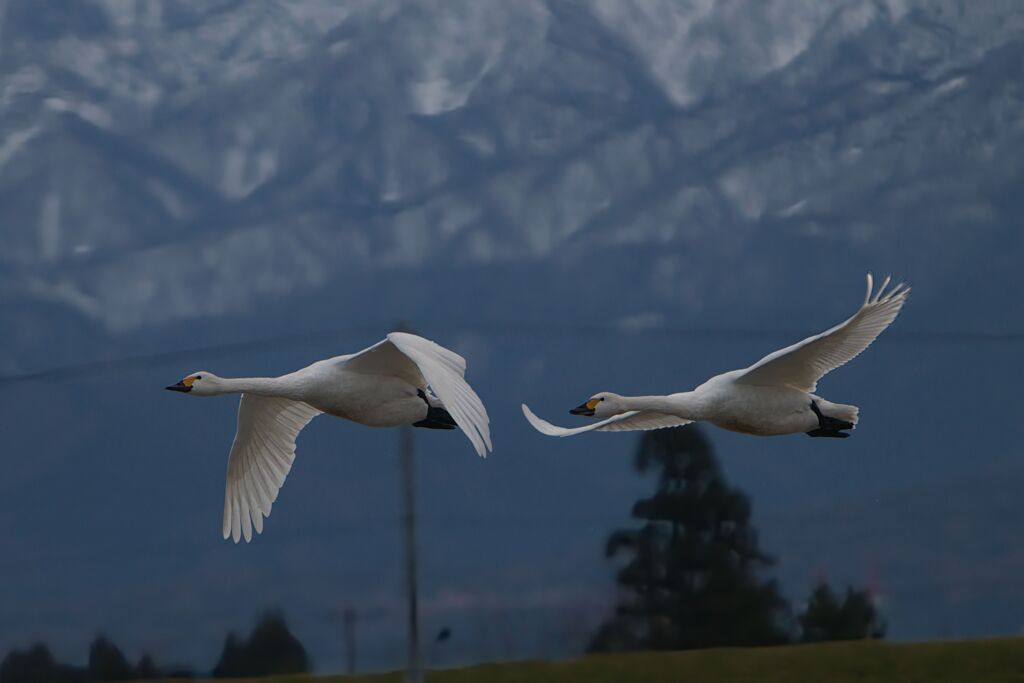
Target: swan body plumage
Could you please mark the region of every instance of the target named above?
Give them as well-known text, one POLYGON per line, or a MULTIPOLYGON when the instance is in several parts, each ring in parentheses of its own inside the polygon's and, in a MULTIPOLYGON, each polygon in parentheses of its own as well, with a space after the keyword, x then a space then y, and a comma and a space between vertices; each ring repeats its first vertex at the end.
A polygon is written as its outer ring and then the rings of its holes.
POLYGON ((296 440, 300 431, 317 415, 327 414, 371 427, 410 425, 440 429, 461 428, 480 457, 492 450, 488 416, 483 404, 464 378, 466 363, 461 356, 431 341, 415 335, 395 331, 380 342, 357 353, 325 359, 289 374, 268 378, 221 378, 207 371, 196 371, 168 389, 202 396, 241 393, 236 432, 228 459, 223 526, 223 538, 251 541, 253 530, 259 534, 294 460, 296 440))
POLYGON ((696 421, 707 421, 723 429, 760 436, 782 435, 803 432, 811 436, 846 438, 859 421, 859 410, 856 406, 834 403, 815 394, 818 379, 856 357, 896 318, 911 289, 901 284, 886 292, 888 277, 875 292, 870 272, 867 276, 867 293, 860 309, 846 321, 826 331, 768 355, 748 368, 728 372, 712 377, 692 391, 660 396, 627 397, 609 392, 598 393, 570 413, 604 419, 578 428, 558 427, 538 417, 523 403, 522 410, 529 423, 543 434, 564 437, 592 431, 623 431, 656 429, 683 425, 696 421))

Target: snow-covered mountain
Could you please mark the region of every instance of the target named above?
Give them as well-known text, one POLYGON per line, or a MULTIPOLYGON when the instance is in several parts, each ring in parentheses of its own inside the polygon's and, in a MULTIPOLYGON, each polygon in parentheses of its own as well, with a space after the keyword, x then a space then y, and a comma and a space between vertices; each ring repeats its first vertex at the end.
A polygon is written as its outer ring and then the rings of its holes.
MULTIPOLYGON (((666 256, 647 286, 658 293, 684 270, 694 279, 668 300, 684 305, 710 286, 719 270, 737 266, 756 250, 819 241, 881 261, 897 249, 906 262, 925 245, 945 244, 970 232, 972 244, 997 245, 1013 239, 1022 169, 1022 95, 1016 67, 1024 58, 1024 13, 1015 2, 832 0, 820 2, 573 2, 409 2, 173 3, 116 1, 37 4, 24 0, 0 4, 0 203, 3 207, 0 270, 5 297, 57 302, 113 330, 245 310, 260 300, 320 291, 346 272, 587 257, 626 245, 646 245, 666 256)), ((966 255, 958 248, 943 267, 954 270, 966 255)), ((765 274, 750 271, 742 284, 754 288, 765 274)))

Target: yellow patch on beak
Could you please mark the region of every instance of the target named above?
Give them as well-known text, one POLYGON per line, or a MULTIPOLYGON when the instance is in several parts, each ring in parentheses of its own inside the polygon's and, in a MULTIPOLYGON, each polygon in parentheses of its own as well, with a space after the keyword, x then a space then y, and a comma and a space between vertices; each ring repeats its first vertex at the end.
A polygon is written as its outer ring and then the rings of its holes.
POLYGON ((196 380, 196 376, 189 376, 182 380, 182 384, 187 387, 191 388, 193 384, 196 380))
POLYGON ((588 410, 594 411, 596 407, 600 401, 600 399, 590 399, 585 404, 588 410))

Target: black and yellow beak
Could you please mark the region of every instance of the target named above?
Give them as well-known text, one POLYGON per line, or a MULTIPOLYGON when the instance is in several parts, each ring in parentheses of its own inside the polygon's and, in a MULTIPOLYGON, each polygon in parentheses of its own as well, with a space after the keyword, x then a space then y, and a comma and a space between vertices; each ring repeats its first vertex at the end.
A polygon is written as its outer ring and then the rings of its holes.
POLYGON ((594 416, 596 407, 599 402, 599 399, 591 399, 583 404, 569 411, 571 413, 569 414, 586 416, 590 417, 594 416))
POLYGON ((176 384, 165 387, 166 390, 181 392, 186 393, 192 391, 192 386, 195 381, 195 378, 190 376, 185 378, 177 383, 176 384))

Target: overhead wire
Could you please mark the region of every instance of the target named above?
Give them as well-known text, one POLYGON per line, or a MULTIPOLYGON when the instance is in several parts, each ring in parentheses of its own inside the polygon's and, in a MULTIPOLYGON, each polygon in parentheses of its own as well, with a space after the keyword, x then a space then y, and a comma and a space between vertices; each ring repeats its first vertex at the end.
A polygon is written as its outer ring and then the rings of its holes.
MULTIPOLYGON (((167 365, 173 362, 205 357, 256 353, 285 348, 293 348, 342 337, 388 329, 386 325, 368 325, 323 329, 246 341, 237 341, 78 362, 16 374, 0 375, 0 386, 28 382, 69 380, 98 375, 115 370, 138 369, 167 365)), ((416 329, 428 330, 440 327, 460 333, 470 332, 479 334, 574 335, 614 334, 621 337, 656 336, 725 341, 784 340, 798 341, 808 335, 807 330, 760 328, 712 328, 652 326, 636 327, 613 323, 575 324, 556 325, 530 322, 476 323, 459 322, 425 323, 416 329)), ((891 331, 885 337, 887 342, 922 344, 1024 344, 1024 332, 1002 331, 934 330, 930 331, 891 331)))

